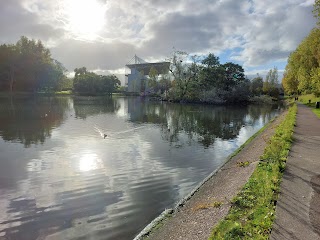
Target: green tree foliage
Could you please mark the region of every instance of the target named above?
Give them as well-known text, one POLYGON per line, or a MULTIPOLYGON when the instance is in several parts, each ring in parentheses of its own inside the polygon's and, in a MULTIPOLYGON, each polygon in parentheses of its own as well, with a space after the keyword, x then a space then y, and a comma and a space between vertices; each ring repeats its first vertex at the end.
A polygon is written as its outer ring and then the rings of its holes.
POLYGON ((239 84, 244 83, 246 80, 244 72, 244 69, 240 65, 230 62, 227 63, 222 65, 222 66, 224 69, 224 81, 221 81, 219 87, 227 91, 239 84))
POLYGON ((73 85, 74 91, 83 94, 111 94, 116 91, 121 84, 120 80, 114 75, 102 76, 104 75, 98 75, 92 72, 86 71, 88 70, 84 67, 81 68, 77 68, 73 71, 75 71, 75 76, 73 81, 73 85))
POLYGON ((160 81, 159 79, 158 87, 160 91, 161 94, 166 93, 172 86, 170 78, 168 75, 162 75, 160 81))
POLYGON ((224 69, 221 65, 218 57, 211 53, 210 52, 206 58, 202 60, 202 66, 200 74, 200 82, 201 86, 204 90, 209 88, 210 89, 214 87, 218 87, 218 83, 221 81, 219 80, 223 81, 224 69))
POLYGON ((257 77, 253 78, 251 81, 250 89, 253 94, 256 95, 261 95, 263 91, 263 78, 258 74, 257 73, 257 77))
POLYGON ((319 26, 320 24, 320 0, 315 0, 313 12, 314 16, 317 18, 318 22, 317 22, 319 26))
POLYGON ((278 75, 278 71, 277 67, 272 68, 274 69, 270 69, 266 76, 266 78, 264 82, 263 83, 263 91, 264 93, 273 97, 278 97, 279 93, 279 88, 278 75))
POLYGON ((5 91, 29 91, 31 92, 47 90, 58 90, 61 83, 65 78, 64 74, 66 70, 61 63, 51 58, 50 52, 39 39, 38 41, 28 39, 27 37, 21 37, 17 43, 13 45, 0 45, 0 77, 1 75, 0 90, 5 91))
POLYGON ((157 79, 158 75, 159 75, 157 70, 155 69, 157 68, 151 67, 150 71, 149 72, 148 87, 155 88, 157 85, 157 79))
POLYGON ((15 74, 17 69, 18 61, 18 56, 17 52, 16 47, 15 45, 7 45, 3 44, 5 45, 0 45, 0 89, 3 90, 8 90, 12 92, 13 90, 13 85, 15 81, 15 74))
POLYGON ((295 93, 310 93, 319 94, 318 82, 320 81, 318 75, 320 63, 320 28, 314 28, 310 33, 300 44, 295 51, 290 54, 282 83, 285 90, 288 94, 295 93))
MULTIPOLYGON (((306 93, 313 93, 318 97, 320 94, 319 80, 320 54, 320 28, 314 28, 304 40, 300 44, 295 51, 290 54, 286 68, 286 70, 282 82, 285 92, 289 94, 306 93)), ((318 25, 320 25, 320 0, 315 0, 313 12, 318 21, 318 25)))
POLYGON ((196 90, 199 84, 198 80, 198 76, 199 68, 197 64, 197 60, 195 56, 192 58, 193 62, 191 63, 187 63, 187 60, 189 60, 189 56, 186 52, 177 51, 173 54, 170 71, 174 78, 173 82, 172 97, 180 100, 193 99, 196 90))
POLYGON ((200 73, 201 75, 201 85, 204 89, 208 89, 214 88, 221 89, 225 91, 228 91, 238 84, 244 82, 245 79, 244 70, 240 65, 230 62, 224 64, 220 64, 219 58, 215 56, 210 52, 207 57, 202 60, 202 65, 200 73))
POLYGON ((225 101, 229 102, 238 101, 246 101, 249 96, 249 87, 250 85, 244 74, 244 69, 240 65, 230 62, 221 65, 218 57, 211 53, 200 61, 198 56, 190 56, 184 52, 178 52, 180 51, 174 53, 170 70, 174 78, 170 92, 171 92, 171 97, 177 100, 186 100, 206 102, 219 101, 225 101), (240 92, 245 94, 239 94, 240 92))

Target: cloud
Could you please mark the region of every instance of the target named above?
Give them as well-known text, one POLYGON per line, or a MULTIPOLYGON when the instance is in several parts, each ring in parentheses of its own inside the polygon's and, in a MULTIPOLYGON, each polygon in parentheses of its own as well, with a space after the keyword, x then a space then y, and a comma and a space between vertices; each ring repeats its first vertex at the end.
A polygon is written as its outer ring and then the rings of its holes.
POLYGON ((24 8, 23 3, 17 0, 12 0, 8 1, 0 1, 0 30, 1 34, 0 43, 13 43, 17 41, 20 37, 24 35, 33 38, 41 39, 45 41, 49 41, 51 39, 56 39, 63 35, 63 30, 57 27, 50 25, 42 23, 33 13, 24 8))
POLYGON ((226 57, 225 61, 236 61, 242 64, 247 70, 251 67, 280 62, 284 62, 288 56, 315 25, 316 21, 313 17, 312 12, 313 1, 307 0, 260 1, 256 0, 239 1, 227 0, 179 0, 175 1, 163 0, 159 1, 153 0, 148 1, 140 0, 96 0, 105 7, 104 28, 88 41, 72 32, 66 26, 59 18, 59 7, 64 0, 53 1, 45 0, 14 0, 0 2, 0 21, 1 43, 17 41, 21 35, 41 39, 51 50, 53 56, 64 64, 71 71, 76 67, 85 66, 89 69, 99 69, 103 72, 114 71, 121 68, 136 54, 147 60, 163 60, 171 54, 174 46, 177 50, 183 50, 193 54, 205 54, 209 52, 226 57))
POLYGON ((107 69, 111 70, 123 67, 126 63, 125 59, 130 59, 135 53, 135 46, 125 43, 119 41, 110 43, 96 42, 90 42, 80 41, 72 39, 68 39, 58 43, 56 46, 51 49, 52 55, 57 58, 63 59, 63 62, 68 69, 73 69, 77 67, 85 66, 89 69, 107 69))

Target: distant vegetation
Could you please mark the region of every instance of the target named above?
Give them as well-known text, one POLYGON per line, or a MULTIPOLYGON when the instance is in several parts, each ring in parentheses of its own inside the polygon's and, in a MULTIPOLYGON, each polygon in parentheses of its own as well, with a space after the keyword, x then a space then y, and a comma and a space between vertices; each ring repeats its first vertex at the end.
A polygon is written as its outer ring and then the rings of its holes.
MULTIPOLYGON (((210 103, 222 103, 245 102, 251 100, 255 96, 268 95, 277 99, 280 91, 278 80, 278 72, 277 68, 271 69, 266 76, 265 80, 259 75, 250 81, 245 75, 243 67, 235 63, 229 62, 221 64, 218 57, 211 53, 204 57, 196 56, 192 56, 184 52, 177 51, 172 55, 170 70, 171 76, 164 76, 157 82, 152 81, 151 92, 155 92, 161 95, 163 99, 174 101, 210 103), (172 81, 168 82, 171 77, 172 81)), ((149 74, 149 79, 151 79, 151 70, 149 74)), ((141 91, 143 92, 145 88, 142 86, 141 91)))
MULTIPOLYGON (((170 74, 159 76, 156 69, 151 68, 148 78, 141 81, 141 85, 138 92, 144 93, 146 95, 156 95, 166 100, 188 102, 215 103, 245 102, 251 99, 266 102, 265 97, 259 98, 254 96, 268 95, 274 98, 279 97, 278 72, 276 68, 270 70, 264 81, 259 75, 251 81, 245 76, 243 67, 238 64, 230 62, 221 64, 218 57, 211 53, 205 56, 192 56, 184 52, 176 51, 171 58, 170 74)), ((63 64, 52 58, 49 49, 45 48, 42 42, 28 39, 27 37, 23 37, 15 44, 6 44, 0 45, 0 91, 13 92, 30 92, 34 93, 43 92, 50 92, 67 93, 67 90, 80 95, 108 95, 121 90, 121 83, 115 75, 99 75, 93 72, 88 71, 86 67, 76 68, 74 78, 70 78, 66 77, 67 71, 63 64)))
POLYGON ((64 88, 64 82, 68 82, 65 74, 66 70, 61 63, 51 57, 50 51, 46 48, 44 46, 41 41, 30 40, 26 37, 22 37, 16 44, 8 44, 0 45, 0 90, 13 92, 15 91, 38 92, 36 91, 58 90, 64 88))
POLYGON ((104 76, 98 75, 92 72, 87 71, 85 67, 75 69, 75 78, 69 78, 66 76, 67 70, 60 62, 52 58, 49 49, 45 48, 43 44, 40 40, 36 41, 23 36, 16 44, 6 44, 0 45, 0 91, 11 92, 30 92, 34 93, 43 92, 56 92, 64 90, 74 90, 74 92, 82 94, 109 94, 115 91, 121 84, 118 78, 114 75, 104 76))
POLYGON ((118 89, 121 84, 120 80, 115 76, 113 75, 106 76, 100 75, 98 75, 92 72, 88 72, 86 68, 82 67, 83 68, 77 68, 73 71, 75 71, 75 75, 73 83, 73 88, 74 92, 87 95, 96 94, 100 95, 101 94, 106 94, 104 93, 110 94, 114 92, 118 89))
POLYGON ((311 30, 309 34, 300 44, 295 51, 290 54, 286 68, 286 69, 282 83, 287 94, 307 94, 312 93, 316 95, 316 96, 320 96, 320 30, 319 28, 320 24, 320 0, 316 0, 314 6, 314 14, 318 21, 318 27, 311 30))

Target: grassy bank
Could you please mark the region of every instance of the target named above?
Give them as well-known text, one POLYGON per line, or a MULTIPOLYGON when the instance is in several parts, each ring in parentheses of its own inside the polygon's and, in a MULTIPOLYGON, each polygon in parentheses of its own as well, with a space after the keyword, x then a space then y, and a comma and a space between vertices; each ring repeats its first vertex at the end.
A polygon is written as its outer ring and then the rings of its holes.
POLYGON ((299 97, 299 101, 308 106, 313 108, 312 110, 320 119, 320 109, 316 109, 315 106, 317 101, 318 102, 320 101, 320 97, 316 97, 312 94, 307 94, 309 95, 303 95, 299 97), (309 102, 310 99, 310 104, 309 102))
POLYGON ((295 123, 297 107, 294 105, 289 109, 288 113, 283 122, 279 124, 274 135, 271 139, 266 148, 257 167, 252 175, 241 191, 232 201, 232 206, 226 218, 219 223, 217 227, 213 229, 210 239, 268 239, 271 232, 274 219, 275 206, 277 201, 281 179, 285 167, 285 163, 291 146, 293 129, 295 123))

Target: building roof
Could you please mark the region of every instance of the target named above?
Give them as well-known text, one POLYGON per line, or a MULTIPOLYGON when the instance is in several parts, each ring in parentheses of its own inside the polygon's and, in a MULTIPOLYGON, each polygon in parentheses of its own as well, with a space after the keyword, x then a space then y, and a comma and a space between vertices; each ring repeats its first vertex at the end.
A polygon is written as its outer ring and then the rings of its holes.
POLYGON ((140 72, 143 72, 144 75, 148 75, 152 67, 156 69, 159 75, 160 74, 164 74, 168 73, 170 65, 170 62, 157 62, 155 63, 143 63, 127 64, 126 67, 128 67, 130 69, 135 69, 140 72))

